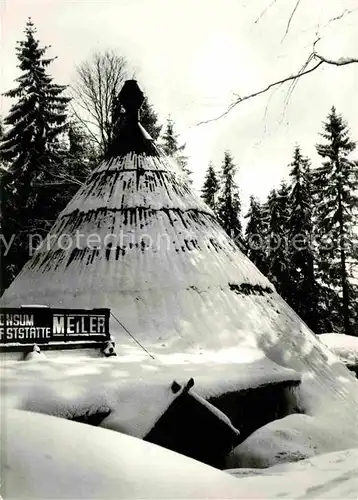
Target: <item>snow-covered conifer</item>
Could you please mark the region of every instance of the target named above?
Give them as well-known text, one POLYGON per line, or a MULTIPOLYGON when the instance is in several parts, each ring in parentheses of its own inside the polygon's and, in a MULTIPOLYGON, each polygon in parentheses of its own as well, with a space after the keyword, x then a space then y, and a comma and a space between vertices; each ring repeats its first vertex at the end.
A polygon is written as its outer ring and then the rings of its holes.
POLYGON ((317 241, 319 246, 318 266, 320 282, 328 288, 337 291, 339 295, 339 314, 342 319, 343 330, 348 334, 352 332, 352 321, 357 302, 355 292, 350 283, 349 274, 350 263, 355 257, 355 237, 353 231, 357 224, 357 214, 356 210, 358 202, 358 164, 349 157, 357 145, 351 138, 348 126, 341 115, 339 115, 333 106, 323 126, 323 133, 320 133, 325 142, 316 145, 317 152, 323 159, 322 165, 313 171, 315 192, 316 222, 317 241))
POLYGON ((211 209, 215 211, 217 203, 217 196, 219 189, 219 182, 214 166, 210 161, 208 168, 206 172, 205 179, 202 188, 202 198, 211 209))
POLYGON ((240 217, 241 215, 241 203, 239 190, 235 181, 236 169, 231 153, 226 150, 222 167, 220 183, 221 185, 218 200, 218 205, 217 209, 220 222, 227 234, 233 238, 239 246, 242 241, 242 225, 240 217))
MULTIPOLYGON (((56 157, 61 149, 61 135, 66 131, 67 105, 70 99, 63 95, 65 86, 55 84, 46 69, 55 58, 46 58, 47 47, 41 47, 39 42, 35 37, 36 29, 30 19, 25 27, 25 39, 19 42, 16 50, 21 74, 16 80, 17 87, 5 93, 5 96, 16 99, 4 121, 7 127, 0 146, 1 157, 7 162, 7 171, 0 176, 3 189, 2 210, 2 229, 4 236, 8 241, 14 234, 15 239, 10 252, 3 259, 3 287, 8 285, 29 257, 28 250, 28 235, 33 231, 37 233, 45 228, 41 220, 46 218, 51 224, 59 213, 50 213, 42 206, 43 200, 38 186, 44 184, 50 174, 56 157), (42 209, 42 218, 37 216, 42 209)), ((53 198, 53 193, 47 192, 47 199, 53 198)), ((45 224, 47 230, 49 224, 45 224)))
POLYGON ((245 231, 245 245, 247 249, 247 255, 260 271, 266 274, 267 270, 267 258, 266 251, 267 249, 266 232, 263 209, 261 203, 254 196, 250 196, 250 204, 248 212, 245 217, 247 218, 247 223, 245 231))
POLYGON ((187 164, 187 158, 184 153, 185 148, 185 144, 179 145, 178 141, 179 135, 175 131, 175 125, 173 121, 169 115, 166 123, 162 139, 161 145, 166 155, 173 157, 177 161, 185 175, 190 185, 193 182, 190 176, 191 176, 192 172, 188 169, 187 164))
POLYGON ((292 284, 292 295, 290 304, 314 331, 317 331, 317 293, 318 293, 314 270, 313 224, 313 204, 311 188, 311 180, 310 163, 308 159, 302 155, 300 147, 297 145, 294 150, 293 159, 289 166, 290 168, 290 212, 288 224, 290 277, 292 284))
POLYGON ((292 284, 289 273, 290 269, 289 263, 288 236, 289 204, 289 188, 286 182, 283 181, 278 190, 272 190, 269 195, 267 203, 268 211, 268 248, 267 252, 268 264, 268 274, 270 278, 275 285, 277 290, 284 298, 290 302, 292 291, 292 284))
POLYGON ((145 97, 140 112, 140 121, 142 125, 145 129, 151 136, 155 140, 157 140, 160 134, 162 127, 158 122, 158 117, 154 110, 152 105, 149 102, 147 97, 145 97))

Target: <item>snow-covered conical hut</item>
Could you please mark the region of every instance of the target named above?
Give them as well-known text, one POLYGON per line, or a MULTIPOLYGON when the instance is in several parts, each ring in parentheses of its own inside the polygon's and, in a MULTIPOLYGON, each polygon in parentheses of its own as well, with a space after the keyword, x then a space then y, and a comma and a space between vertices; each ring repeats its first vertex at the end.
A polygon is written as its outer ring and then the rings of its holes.
POLYGON ((126 82, 118 98, 127 113, 119 122, 109 157, 100 163, 58 218, 45 242, 26 265, 5 293, 2 300, 3 305, 42 304, 55 307, 80 308, 109 307, 113 313, 111 329, 120 353, 122 344, 131 343, 130 334, 151 353, 184 352, 230 351, 235 354, 235 361, 246 361, 247 353, 269 358, 280 365, 292 368, 305 374, 307 382, 302 385, 306 395, 315 395, 306 402, 317 402, 317 393, 345 398, 346 386, 353 380, 347 369, 341 365, 276 292, 273 286, 237 247, 221 228, 212 212, 189 187, 178 166, 161 151, 140 124, 138 117, 143 95, 134 79, 126 82))

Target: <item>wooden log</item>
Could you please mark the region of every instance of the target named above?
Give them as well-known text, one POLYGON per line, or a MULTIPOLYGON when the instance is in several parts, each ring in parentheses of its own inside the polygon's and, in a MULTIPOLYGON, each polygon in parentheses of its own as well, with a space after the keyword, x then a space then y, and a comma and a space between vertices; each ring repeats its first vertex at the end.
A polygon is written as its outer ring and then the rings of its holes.
MULTIPOLYGON (((182 454, 218 468, 224 468, 226 455, 233 449, 237 442, 238 432, 231 424, 226 416, 191 391, 195 380, 190 379, 179 395, 171 404, 166 411, 158 420, 154 426, 144 438, 144 440, 182 454)), ((178 384, 174 381, 172 385, 173 393, 178 392, 178 384)))

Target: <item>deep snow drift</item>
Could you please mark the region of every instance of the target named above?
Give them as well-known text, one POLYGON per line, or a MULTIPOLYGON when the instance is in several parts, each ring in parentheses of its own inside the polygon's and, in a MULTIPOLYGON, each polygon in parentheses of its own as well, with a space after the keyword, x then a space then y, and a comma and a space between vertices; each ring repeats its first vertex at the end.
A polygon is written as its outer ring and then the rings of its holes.
POLYGON ((5 499, 94 499, 121 499, 220 498, 237 498, 238 485, 235 479, 217 470, 146 442, 111 431, 34 413, 10 411, 5 414, 6 420, 3 424, 2 443, 3 460, 1 462, 3 483, 2 492, 5 499))
MULTIPOLYGON (((93 359, 73 357, 54 360, 39 359, 21 362, 7 362, 2 364, 1 395, 5 409, 16 408, 69 418, 111 412, 102 422, 100 426, 142 438, 146 435, 175 398, 170 388, 173 379, 183 385, 193 376, 195 382, 194 391, 205 399, 232 391, 253 388, 266 383, 301 379, 298 373, 275 365, 266 358, 254 360, 246 353, 246 363, 235 363, 235 351, 227 352, 227 356, 216 359, 215 353, 193 356, 176 354, 163 356, 158 360, 153 360, 145 353, 133 350, 131 354, 110 358, 93 359)), ((238 446, 228 462, 227 467, 268 467, 279 462, 295 461, 314 455, 358 446, 357 432, 358 415, 354 391, 358 386, 358 381, 347 378, 347 383, 351 384, 352 397, 339 403, 333 398, 331 402, 327 399, 325 407, 310 415, 292 415, 270 423, 256 431, 238 446)))
MULTIPOLYGON (((242 467, 249 468, 263 468, 282 463, 293 462, 334 451, 349 449, 358 442, 354 439, 355 429, 347 429, 344 411, 336 408, 336 420, 341 413, 342 423, 341 428, 335 426, 335 418, 324 415, 319 418, 301 414, 295 414, 273 421, 258 429, 242 443, 234 449, 227 459, 226 468, 242 467)), ((353 420, 358 426, 358 418, 356 413, 353 420)))
POLYGON ((176 354, 161 357, 159 361, 150 359, 144 352, 131 354, 110 358, 89 359, 76 357, 53 360, 37 358, 31 361, 2 363, 2 375, 1 394, 5 408, 16 408, 70 418, 87 414, 111 412, 101 425, 133 436, 144 437, 158 419, 163 414, 175 397, 170 387, 174 379, 183 386, 192 376, 195 382, 194 390, 201 397, 208 398, 230 392, 252 388, 265 384, 286 381, 300 381, 300 375, 294 371, 280 367, 266 359, 250 359, 248 351, 245 363, 234 363, 235 352, 226 358, 215 357, 215 353, 205 356, 192 356, 176 354))
POLYGON ((322 456, 296 464, 288 464, 265 470, 265 474, 255 475, 257 471, 239 470, 225 473, 185 457, 137 439, 110 431, 39 414, 17 411, 8 411, 3 415, 1 440, 2 458, 1 462, 2 494, 5 499, 25 499, 101 499, 131 500, 138 499, 193 499, 214 498, 218 499, 279 498, 356 498, 358 483, 358 450, 351 450, 322 456))

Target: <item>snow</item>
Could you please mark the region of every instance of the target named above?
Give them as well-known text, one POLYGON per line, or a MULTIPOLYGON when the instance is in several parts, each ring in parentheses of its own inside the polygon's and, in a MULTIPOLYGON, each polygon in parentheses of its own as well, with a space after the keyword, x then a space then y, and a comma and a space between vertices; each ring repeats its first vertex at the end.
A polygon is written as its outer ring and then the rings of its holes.
POLYGON ((333 415, 329 417, 328 412, 320 418, 302 414, 294 414, 271 422, 257 430, 242 443, 234 449, 227 459, 227 468, 244 467, 265 468, 281 463, 293 462, 318 455, 334 451, 346 449, 357 443, 355 434, 358 423, 358 413, 353 414, 351 422, 352 427, 347 430, 342 424, 345 420, 345 408, 335 408, 336 418, 341 417, 341 427, 334 426, 335 419, 333 415))
POLYGON ((195 384, 193 389, 197 398, 207 398, 225 393, 269 383, 300 380, 300 376, 297 372, 277 366, 266 358, 255 360, 247 356, 246 363, 234 363, 231 357, 215 359, 213 353, 197 357, 177 354, 170 356, 163 356, 158 360, 153 360, 142 354, 136 357, 132 354, 110 358, 89 359, 84 357, 50 359, 51 351, 46 351, 47 359, 42 359, 40 363, 14 361, 2 362, 2 398, 6 407, 35 411, 66 418, 91 413, 111 411, 110 415, 100 424, 104 427, 139 437, 145 436, 179 393, 174 395, 171 390, 171 384, 175 380, 183 387, 192 376, 195 384))
POLYGON ((27 360, 25 361, 42 361, 46 359, 46 357, 43 352, 41 352, 40 348, 35 344, 32 351, 27 354, 25 359, 27 360))
MULTIPOLYGON (((350 274, 351 278, 350 280, 353 285, 358 286, 358 264, 356 261, 352 261, 351 264, 350 274)), ((357 225, 354 232, 356 233, 358 239, 358 225, 357 225)), ((357 213, 357 218, 358 216, 358 211, 357 213)))
POLYGON ((222 472, 183 456, 129 436, 103 429, 44 415, 17 411, 10 411, 5 414, 6 419, 2 441, 3 459, 1 463, 3 481, 2 494, 7 499, 101 499, 143 499, 236 498, 239 490, 237 480, 222 472))
MULTIPOLYGON (((357 381, 344 365, 309 329, 276 292, 273 286, 228 237, 203 202, 176 173, 171 161, 162 156, 154 157, 131 154, 101 163, 59 217, 51 231, 49 240, 34 255, 1 298, 1 306, 12 306, 31 303, 64 308, 110 308, 112 313, 110 329, 115 340, 118 359, 86 359, 83 353, 66 353, 70 360, 56 365, 48 360, 7 368, 3 389, 10 405, 61 415, 68 415, 89 409, 109 408, 113 411, 104 424, 141 437, 172 401, 169 388, 174 378, 185 383, 191 376, 196 380, 195 391, 202 397, 259 385, 269 380, 301 379, 299 407, 309 416, 314 418, 312 432, 324 421, 324 429, 333 436, 322 448, 326 451, 336 451, 339 438, 343 446, 358 446, 357 405, 357 381), (127 331, 154 357, 139 349, 127 331), (60 237, 71 238, 72 248, 65 249, 66 243, 60 237), (91 235, 95 235, 99 244, 88 241, 91 235)), ((263 461, 269 448, 263 446, 263 461)), ((60 354, 45 352, 49 358, 60 354)))
MULTIPOLYGON (((2 362, 2 373, 1 396, 5 407, 32 411, 69 418, 98 413, 111 413, 101 422, 100 426, 140 438, 146 435, 180 392, 174 395, 171 390, 171 384, 175 380, 183 387, 192 376, 195 382, 192 394, 200 400, 225 393, 257 386, 267 383, 287 381, 299 381, 301 377, 297 372, 280 367, 264 357, 255 360, 246 353, 246 364, 241 357, 239 364, 234 362, 234 352, 230 351, 215 360, 214 352, 195 356, 184 354, 163 355, 155 360, 133 350, 114 358, 89 359, 85 357, 45 359, 40 363, 26 362, 2 362)), ((228 467, 244 466, 268 467, 277 463, 291 461, 355 446, 358 442, 357 433, 358 426, 357 413, 352 395, 348 400, 325 400, 325 406, 313 417, 309 415, 291 415, 283 419, 272 422, 256 431, 237 447, 228 462, 228 467)))
POLYGON ((293 464, 285 464, 258 471, 248 469, 220 471, 186 457, 141 440, 107 430, 40 414, 11 410, 2 415, 1 449, 3 453, 1 462, 2 492, 4 498, 17 500, 24 499, 114 499, 118 500, 151 499, 223 499, 276 498, 299 499, 357 498, 358 484, 358 448, 319 456, 293 464))
POLYGON ((300 461, 296 463, 283 464, 274 466, 267 469, 235 469, 225 471, 240 479, 240 498, 266 498, 335 499, 357 499, 358 485, 358 449, 349 449, 343 451, 335 452, 300 461))
POLYGON ((353 365, 358 365, 358 337, 343 334, 331 333, 324 334, 320 334, 319 338, 328 348, 340 358, 340 360, 346 364, 353 365))
POLYGON ((181 169, 177 170, 176 162, 169 158, 149 157, 134 154, 130 154, 124 157, 103 162, 98 168, 95 175, 90 178, 83 189, 77 193, 72 201, 63 212, 63 216, 77 210, 85 213, 100 208, 105 204, 108 209, 118 209, 118 200, 121 200, 121 209, 130 208, 134 206, 155 210, 165 208, 186 210, 191 209, 199 209, 209 214, 213 213, 206 204, 186 189, 181 169), (118 174, 98 191, 96 187, 98 183, 98 173, 114 173, 118 174), (154 185, 158 182, 155 174, 161 175, 167 179, 165 189, 152 191, 148 189, 148 182, 154 185), (142 176, 137 186, 137 169, 142 169, 148 172, 148 176, 142 176))

